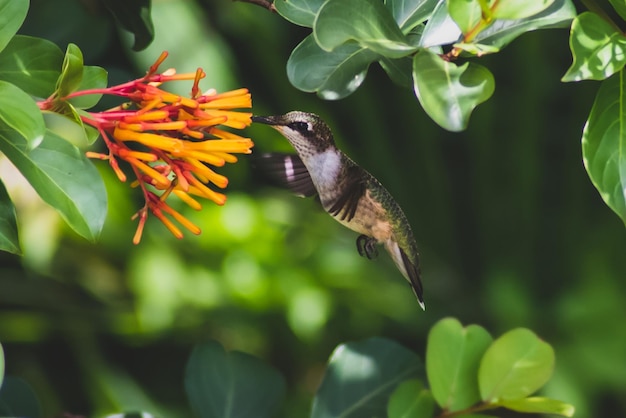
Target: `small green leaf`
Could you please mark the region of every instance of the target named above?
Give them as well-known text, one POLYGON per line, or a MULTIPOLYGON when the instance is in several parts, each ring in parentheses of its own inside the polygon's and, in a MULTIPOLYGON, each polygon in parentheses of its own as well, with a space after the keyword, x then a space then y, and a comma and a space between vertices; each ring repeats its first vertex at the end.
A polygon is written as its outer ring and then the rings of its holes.
POLYGON ((154 37, 154 29, 151 17, 151 0, 135 0, 131 1, 123 0, 103 0, 105 5, 113 15, 122 28, 130 32, 134 35, 134 43, 132 49, 138 51, 145 49, 152 41, 154 37))
POLYGON ((499 52, 499 48, 492 46, 474 43, 458 43, 453 45, 455 47, 463 50, 473 55, 480 56, 478 57, 485 55, 499 52))
POLYGON ((608 79, 603 81, 597 94, 582 135, 582 150, 584 165, 592 182, 608 206, 626 223, 626 79, 625 70, 623 69, 608 79))
POLYGON ((287 73, 289 81, 298 89, 309 92, 316 92, 321 97, 327 100, 335 100, 343 98, 354 92, 364 81, 369 65, 380 56, 370 50, 360 47, 354 43, 341 45, 331 52, 324 51, 316 43, 312 35, 309 35, 294 49, 287 63, 287 73))
POLYGON ((102 228, 106 215, 107 205, 105 188, 101 176, 91 162, 74 146, 48 130, 40 146, 29 151, 25 140, 13 130, 0 130, 0 151, 6 155, 30 183, 42 199, 56 209, 67 223, 80 235, 92 241, 97 238, 102 228))
POLYGON ((419 46, 427 48, 449 44, 456 42, 461 38, 462 33, 458 26, 451 17, 448 12, 446 0, 439 0, 423 31, 419 44, 419 46))
POLYGON ((587 79, 600 80, 607 78, 624 67, 626 60, 626 37, 602 18, 591 12, 584 12, 575 18, 572 24, 569 41, 573 59, 572 64, 561 80, 565 82, 587 79))
POLYGON ((523 19, 538 14, 545 10, 554 3, 554 0, 499 0, 496 7, 493 10, 493 18, 498 19, 523 19))
POLYGON ((220 344, 214 341, 196 345, 187 364, 185 374, 185 389, 193 410, 199 418, 228 418, 243 417, 268 418, 274 415, 285 395, 285 382, 283 377, 274 369, 255 357, 239 352, 226 352, 220 344))
POLYGON ((511 400, 523 398, 533 393, 545 384, 552 374, 554 366, 554 352, 551 346, 537 337, 532 331, 524 328, 519 328, 506 333, 492 343, 484 354, 478 373, 478 380, 481 397, 485 402, 494 403, 503 400, 511 400))
POLYGON ((389 397, 396 387, 405 380, 416 377, 424 371, 422 363, 417 355, 404 347, 392 341, 381 338, 372 338, 362 341, 343 344, 336 348, 331 357, 321 385, 314 399, 311 418, 338 417, 348 418, 384 416, 389 397))
POLYGON ((0 79, 10 82, 35 97, 46 98, 54 92, 56 82, 60 74, 63 57, 62 51, 53 43, 44 39, 20 35, 16 35, 0 53, 0 79))
MULTIPOLYGON (((84 66, 80 86, 75 90, 81 91, 106 88, 107 84, 107 71, 100 67, 94 66, 84 66)), ((74 97, 68 100, 75 108, 82 109, 88 109, 96 105, 102 96, 102 94, 91 94, 87 95, 83 95, 74 97)))
POLYGON ((42 416, 39 402, 32 388, 24 380, 10 376, 6 376, 0 388, 0 416, 5 417, 19 417, 38 418, 42 416))
POLYGON ((474 29, 481 20, 482 18, 482 10, 478 1, 474 0, 448 0, 447 5, 448 13, 456 23, 463 34, 467 33, 474 29))
POLYGON ((64 57, 61 74, 57 82, 56 89, 58 97, 63 98, 75 91, 81 84, 83 73, 83 55, 79 48, 74 44, 69 44, 64 57))
MULTIPOLYGON (((3 182, 0 180, 0 250, 20 255, 21 251, 19 243, 17 223, 15 208, 5 187, 3 182)), ((2 379, 3 365, 2 352, 0 346, 0 388, 2 379)))
POLYGON ((416 54, 413 61, 413 73, 415 94, 427 114, 443 128, 452 131, 460 131, 466 128, 472 111, 479 104, 487 100, 493 93, 495 86, 493 76, 486 68, 474 63, 467 62, 461 66, 445 61, 431 51, 423 49, 416 54))
POLYGON ((5 81, 0 80, 0 120, 9 127, 22 136, 27 142, 29 148, 34 148, 38 146, 43 139, 45 128, 44 121, 40 110, 36 103, 28 94, 12 84, 5 81))
POLYGON ((480 396, 477 379, 477 375, 481 359, 493 339, 483 327, 472 325, 464 328, 458 320, 451 318, 446 318, 438 322, 431 330, 428 337, 426 356, 426 369, 431 391, 438 404, 443 408, 452 412, 464 409, 480 401, 480 396))
POLYGON ((571 417, 574 415, 575 409, 572 405, 553 399, 542 397, 527 397, 529 398, 506 400, 498 402, 498 405, 511 410, 526 413, 535 413, 561 415, 567 417, 571 417))
POLYGON ((2 51, 16 33, 24 21, 29 8, 29 0, 0 0, 0 51, 2 51))
POLYGON ((314 20, 319 9, 325 0, 275 0, 273 3, 278 13, 287 20, 297 25, 308 27, 313 27, 314 20))
POLYGON ((412 379, 401 383, 392 394, 389 401, 387 409, 387 418, 432 418, 434 411, 435 404, 432 396, 428 390, 425 390, 422 382, 416 379, 412 379))
POLYGON ((474 40, 475 43, 496 47, 502 49, 517 37, 527 32, 539 29, 558 28, 568 27, 577 14, 576 10, 571 0, 555 0, 549 7, 541 12, 529 17, 522 19, 509 20, 505 19, 498 19, 491 25, 479 33, 474 40))
POLYGON ((626 20, 626 1, 622 0, 609 0, 610 3, 623 20, 626 20))
POLYGON ((390 10, 394 19, 404 34, 406 34, 418 25, 426 20, 430 17, 439 1, 437 0, 389 0, 384 3, 390 10))
POLYGON ((328 0, 322 5, 314 22, 314 32, 315 40, 322 49, 330 51, 349 41, 355 41, 360 45, 382 55, 392 58, 398 58, 414 52, 417 48, 409 43, 393 18, 390 12, 380 0, 328 0))

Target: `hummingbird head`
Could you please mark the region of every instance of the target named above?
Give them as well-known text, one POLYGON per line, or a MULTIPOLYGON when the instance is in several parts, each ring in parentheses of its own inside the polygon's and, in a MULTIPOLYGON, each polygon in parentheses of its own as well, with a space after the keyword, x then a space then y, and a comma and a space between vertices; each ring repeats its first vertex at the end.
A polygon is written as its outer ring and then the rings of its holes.
POLYGON ((323 120, 315 114, 298 111, 293 111, 283 115, 267 116, 253 116, 251 121, 270 125, 286 137, 299 154, 308 154, 318 152, 322 152, 331 147, 335 146, 332 132, 323 120))

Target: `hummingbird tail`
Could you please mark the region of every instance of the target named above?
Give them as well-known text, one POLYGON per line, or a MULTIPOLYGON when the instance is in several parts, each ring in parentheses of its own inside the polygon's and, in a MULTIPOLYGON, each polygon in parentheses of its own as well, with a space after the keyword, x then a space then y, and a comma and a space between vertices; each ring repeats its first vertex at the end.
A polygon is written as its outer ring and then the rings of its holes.
POLYGON ((425 310, 425 306, 423 296, 423 289, 419 267, 416 263, 413 263, 404 250, 394 241, 390 241, 385 242, 385 247, 392 257, 397 267, 408 281, 422 309, 425 310))

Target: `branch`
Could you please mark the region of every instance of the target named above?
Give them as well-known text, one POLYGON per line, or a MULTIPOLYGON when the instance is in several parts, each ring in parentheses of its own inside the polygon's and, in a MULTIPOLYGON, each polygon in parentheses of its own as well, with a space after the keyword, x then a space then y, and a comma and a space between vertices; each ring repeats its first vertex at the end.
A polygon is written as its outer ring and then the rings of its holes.
POLYGON ((254 4, 264 8, 272 12, 276 12, 276 9, 273 3, 269 0, 232 0, 235 1, 239 1, 254 4))

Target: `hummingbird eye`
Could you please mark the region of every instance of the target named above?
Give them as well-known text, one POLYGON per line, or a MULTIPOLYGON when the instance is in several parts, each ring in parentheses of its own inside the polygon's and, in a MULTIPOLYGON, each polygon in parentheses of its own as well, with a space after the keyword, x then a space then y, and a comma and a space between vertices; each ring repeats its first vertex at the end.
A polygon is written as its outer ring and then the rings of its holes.
POLYGON ((307 122, 297 121, 289 124, 289 127, 296 131, 297 131, 304 134, 309 133, 312 131, 311 126, 311 124, 307 122))

